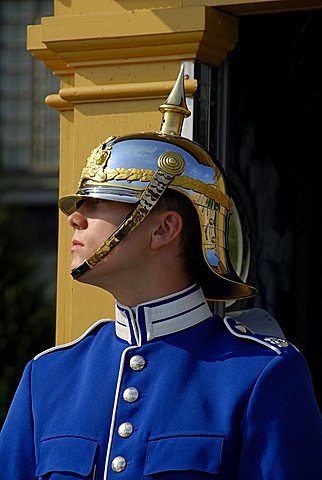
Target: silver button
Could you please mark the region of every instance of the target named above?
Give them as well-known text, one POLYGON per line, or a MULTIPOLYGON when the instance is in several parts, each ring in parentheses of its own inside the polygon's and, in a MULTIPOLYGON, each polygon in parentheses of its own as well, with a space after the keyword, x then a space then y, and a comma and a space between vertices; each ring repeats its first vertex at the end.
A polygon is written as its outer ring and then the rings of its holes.
POLYGON ((113 471, 118 473, 123 471, 125 468, 127 464, 127 463, 124 457, 120 456, 117 456, 112 460, 111 467, 113 471))
POLYGON ((273 345, 277 345, 279 347, 284 348, 288 347, 289 343, 284 339, 279 338, 275 337, 265 337, 264 340, 267 341, 273 345))
POLYGON ((236 322, 235 324, 235 328, 242 333, 245 333, 243 334, 247 333, 247 329, 243 324, 239 323, 236 322))
POLYGON ((133 425, 129 422, 125 422, 120 425, 118 429, 118 433, 120 437, 125 438, 129 437, 133 432, 133 425))
POLYGON ((127 402, 131 403, 136 401, 138 399, 139 395, 139 394, 138 390, 134 387, 130 387, 126 389, 125 389, 123 393, 123 399, 127 402))
POLYGON ((135 371, 139 371, 143 369, 144 368, 146 363, 144 358, 143 357, 139 355, 134 355, 130 360, 130 365, 131 369, 135 371))

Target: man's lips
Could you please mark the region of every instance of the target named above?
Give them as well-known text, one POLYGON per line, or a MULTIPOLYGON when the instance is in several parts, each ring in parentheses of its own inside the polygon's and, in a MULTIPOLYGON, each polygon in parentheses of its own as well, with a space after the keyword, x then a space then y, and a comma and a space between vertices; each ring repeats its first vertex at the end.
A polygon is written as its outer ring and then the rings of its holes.
POLYGON ((84 246, 84 244, 79 241, 75 239, 73 239, 72 242, 72 250, 80 248, 84 246))

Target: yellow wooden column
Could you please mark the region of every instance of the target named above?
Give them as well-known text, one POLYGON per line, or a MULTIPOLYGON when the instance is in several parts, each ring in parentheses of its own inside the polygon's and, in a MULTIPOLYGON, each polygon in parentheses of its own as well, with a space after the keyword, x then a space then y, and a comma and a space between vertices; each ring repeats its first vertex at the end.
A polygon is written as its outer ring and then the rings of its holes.
MULTIPOLYGON (((143 131, 159 131, 161 119, 158 107, 168 95, 178 74, 181 62, 198 60, 218 66, 234 46, 237 38, 237 24, 235 18, 212 8, 198 5, 183 7, 181 1, 89 0, 56 0, 55 5, 55 16, 42 18, 41 24, 28 27, 27 49, 62 79, 59 92, 48 95, 46 101, 47 105, 60 111, 60 196, 76 192, 78 180, 86 159, 92 149, 108 136, 143 131)), ((57 343, 64 343, 78 336, 98 318, 114 317, 114 299, 102 290, 73 281, 70 275, 70 254, 71 230, 66 224, 66 217, 60 213, 59 228, 57 306, 57 343)), ((186 81, 187 94, 192 96, 198 85, 193 78, 186 81)))

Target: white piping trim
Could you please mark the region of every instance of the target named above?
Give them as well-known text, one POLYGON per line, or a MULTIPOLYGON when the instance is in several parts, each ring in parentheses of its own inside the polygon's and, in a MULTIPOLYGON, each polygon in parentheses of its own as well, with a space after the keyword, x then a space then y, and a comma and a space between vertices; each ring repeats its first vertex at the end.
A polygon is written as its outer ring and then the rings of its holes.
POLYGON ((136 309, 136 314, 135 316, 132 310, 129 310, 129 314, 132 328, 134 336, 136 343, 136 345, 140 347, 141 345, 141 332, 139 324, 137 317, 137 311, 136 309))
MULTIPOLYGON (((197 285, 197 283, 195 283, 184 289, 174 293, 158 298, 152 300, 152 301, 148 302, 144 302, 139 304, 135 307, 136 309, 141 306, 148 306, 151 304, 162 302, 166 301, 186 293, 190 291, 188 290, 193 290, 197 285)), ((116 312, 118 309, 117 307, 118 305, 125 310, 129 310, 129 307, 125 305, 118 302, 116 302, 116 312)), ((201 288, 198 289, 201 290, 201 288)), ((155 308, 157 307, 152 307, 155 308)))
POLYGON ((131 344, 130 322, 132 327, 137 345, 141 346, 142 340, 141 336, 142 334, 138 320, 138 309, 143 307, 144 313, 147 342, 157 337, 178 332, 195 325, 203 321, 212 316, 211 311, 201 289, 199 289, 172 302, 164 299, 170 300, 188 292, 197 286, 193 285, 180 292, 177 292, 161 299, 157 299, 152 302, 138 305, 136 308, 136 319, 131 309, 120 304, 116 305, 116 321, 115 326, 117 336, 131 344), (161 302, 158 306, 154 304, 161 302))
MULTIPOLYGON (((144 305, 146 311, 150 307, 150 314, 152 323, 154 323, 164 319, 169 316, 179 315, 180 314, 195 307, 202 302, 206 303, 205 297, 200 289, 194 292, 175 301, 175 303, 170 302, 156 306, 151 308, 149 304, 144 305)), ((209 311, 209 316, 211 316, 210 310, 208 306, 207 307, 209 311)))
POLYGON ((136 348, 137 348, 136 344, 135 346, 131 346, 126 348, 122 353, 120 364, 119 371, 118 379, 116 388, 113 408, 112 417, 110 427, 108 446, 106 454, 105 466, 104 471, 104 480, 108 479, 107 478, 108 467, 112 444, 115 425, 116 415, 120 392, 125 363, 125 359, 127 352, 136 348))
POLYGON ((132 341, 131 340, 130 329, 128 324, 128 320, 126 318, 127 325, 124 325, 120 323, 120 322, 116 320, 115 325, 116 335, 120 338, 126 341, 131 345, 132 341))
POLYGON ((109 323, 114 321, 111 319, 100 319, 90 326, 81 336, 74 340, 65 344, 55 346, 48 349, 38 354, 34 357, 34 360, 36 360, 42 356, 43 356, 54 351, 72 346, 78 343, 88 335, 95 327, 101 323, 109 323))
MULTIPOLYGON (((206 303, 191 311, 186 313, 183 313, 181 317, 173 318, 157 323, 152 322, 151 327, 151 332, 147 332, 150 334, 148 339, 150 339, 161 336, 178 332, 198 324, 202 322, 208 318, 212 316, 209 308, 206 303)), ((148 312, 145 314, 148 315, 148 312)))
POLYGON ((228 322, 229 317, 225 316, 223 320, 228 330, 235 336, 244 339, 248 339, 254 341, 263 345, 275 351, 276 353, 280 355, 281 354, 281 350, 280 350, 276 347, 260 339, 255 336, 252 336, 244 334, 240 334, 236 332, 236 331, 232 329, 228 322))

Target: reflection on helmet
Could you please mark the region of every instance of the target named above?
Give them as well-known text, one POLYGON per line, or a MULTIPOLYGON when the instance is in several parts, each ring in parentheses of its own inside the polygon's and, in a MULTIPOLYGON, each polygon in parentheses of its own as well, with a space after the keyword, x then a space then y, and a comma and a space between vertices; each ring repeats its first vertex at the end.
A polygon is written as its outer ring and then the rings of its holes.
MULTIPOLYGON (((251 297, 255 294, 254 288, 246 284, 238 277, 231 264, 227 248, 228 224, 232 208, 232 203, 227 193, 226 184, 222 167, 211 158, 206 150, 196 143, 180 136, 184 116, 190 113, 185 104, 183 73, 182 68, 177 81, 166 103, 159 108, 163 114, 161 130, 159 133, 142 133, 108 138, 92 151, 82 172, 77 194, 61 198, 58 205, 64 213, 68 215, 75 211, 79 200, 90 197, 137 204, 145 193, 147 185, 154 179, 158 168, 158 159, 165 154, 183 159, 184 169, 182 174, 174 175, 170 181, 168 188, 173 189, 188 197, 197 211, 200 222, 204 263, 202 266, 200 282, 207 300, 227 300, 251 297)), ((100 257, 98 250, 95 259, 100 257)), ((162 196, 162 192, 155 194, 162 196)))

